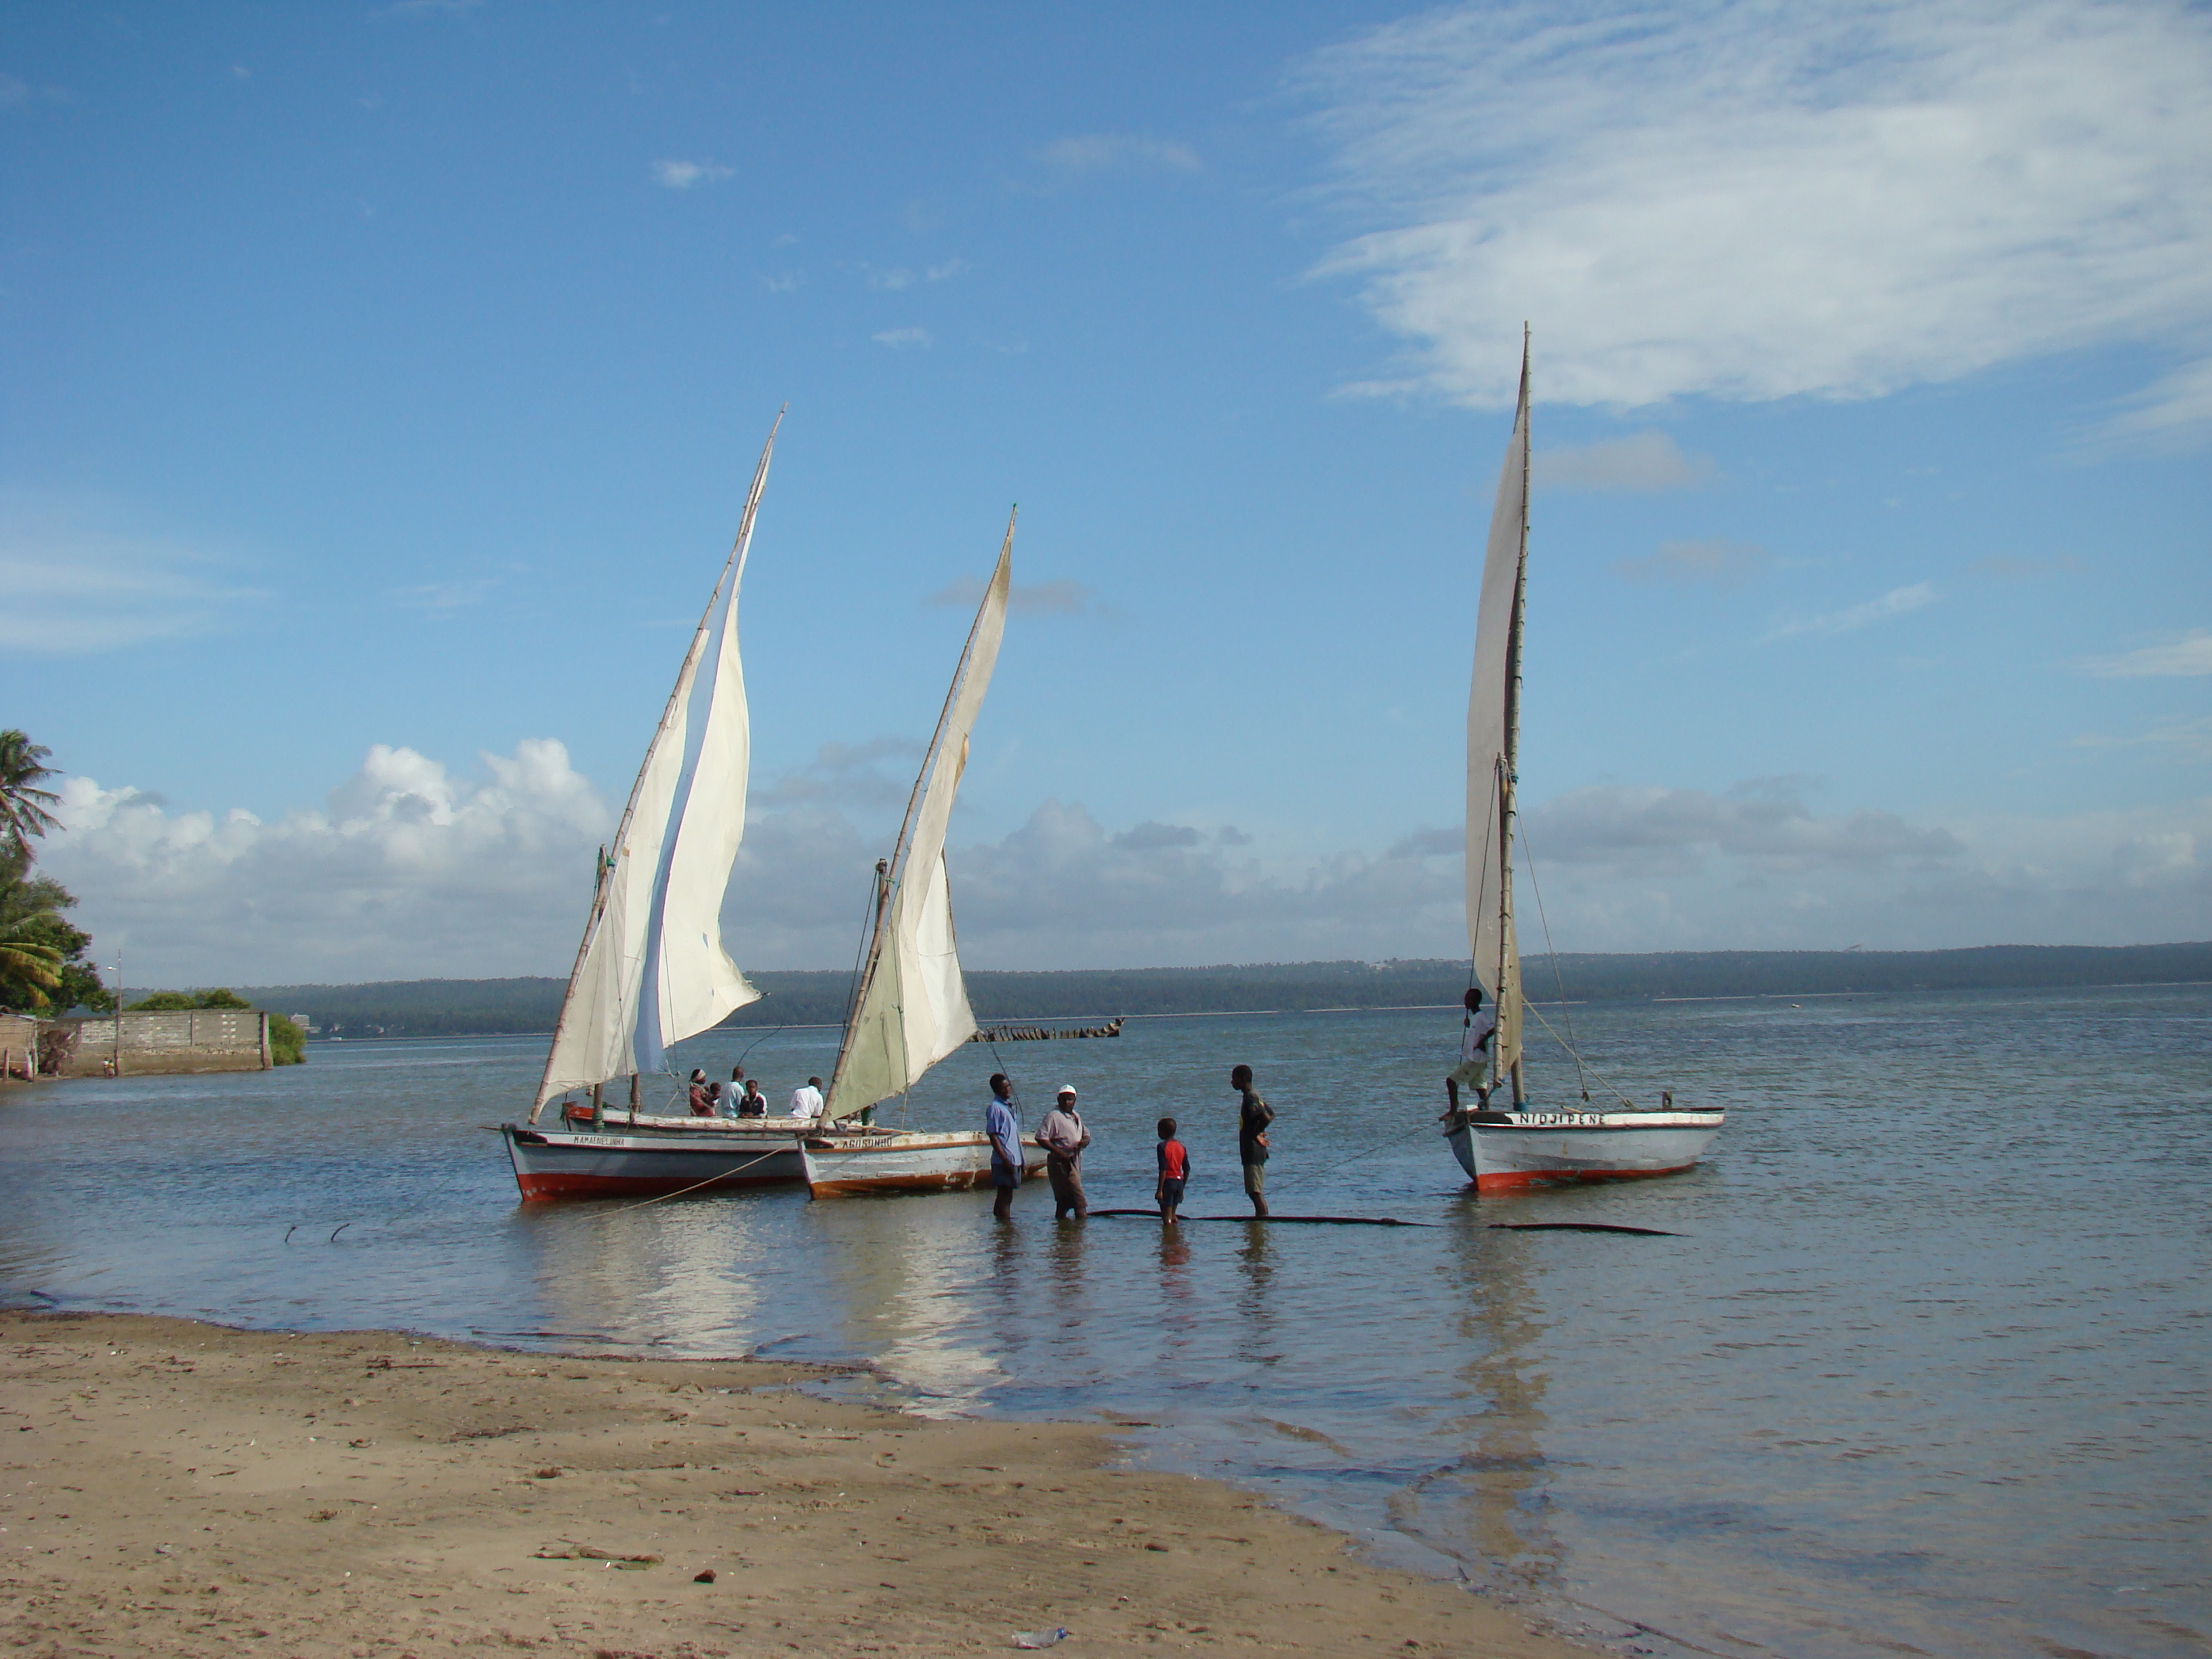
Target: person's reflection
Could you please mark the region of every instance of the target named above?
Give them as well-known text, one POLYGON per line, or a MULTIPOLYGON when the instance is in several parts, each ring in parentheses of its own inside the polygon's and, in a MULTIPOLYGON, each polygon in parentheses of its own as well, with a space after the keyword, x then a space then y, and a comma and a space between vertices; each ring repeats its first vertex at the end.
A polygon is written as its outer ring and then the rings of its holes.
POLYGON ((1487 1576, 1525 1593, 1538 1591, 1559 1577, 1563 1546, 1545 1519, 1548 1481, 1543 1445, 1547 1374, 1532 1352, 1545 1330, 1541 1297, 1528 1283, 1533 1272, 1525 1234, 1491 1231, 1475 1218, 1480 1210, 1469 1206, 1455 1227, 1452 1245, 1468 1296, 1460 1325, 1473 1356, 1459 1372, 1462 1408, 1444 1430, 1458 1443, 1456 1462, 1424 1489, 1424 1504, 1436 1505, 1437 1527, 1409 1526, 1415 1536, 1471 1540, 1487 1576))
POLYGON ((1239 1358, 1256 1363, 1270 1363, 1280 1356, 1275 1352, 1272 1297, 1275 1266, 1270 1224, 1255 1217, 1242 1223, 1244 1235, 1238 1250, 1240 1273, 1237 1297, 1239 1322, 1237 1352, 1239 1358))

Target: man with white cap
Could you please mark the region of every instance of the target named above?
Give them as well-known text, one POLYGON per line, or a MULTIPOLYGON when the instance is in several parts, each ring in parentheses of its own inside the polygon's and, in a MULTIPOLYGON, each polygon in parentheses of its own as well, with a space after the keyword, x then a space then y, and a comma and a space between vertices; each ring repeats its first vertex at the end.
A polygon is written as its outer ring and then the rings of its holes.
POLYGON ((1036 1134, 1036 1142, 1047 1151, 1047 1170, 1054 1194, 1056 1219, 1065 1219, 1071 1212, 1078 1220, 1087 1217, 1087 1203, 1082 1184, 1079 1157, 1091 1139, 1084 1127, 1076 1106, 1077 1091, 1066 1085, 1059 1091, 1054 1108, 1047 1114, 1036 1134))

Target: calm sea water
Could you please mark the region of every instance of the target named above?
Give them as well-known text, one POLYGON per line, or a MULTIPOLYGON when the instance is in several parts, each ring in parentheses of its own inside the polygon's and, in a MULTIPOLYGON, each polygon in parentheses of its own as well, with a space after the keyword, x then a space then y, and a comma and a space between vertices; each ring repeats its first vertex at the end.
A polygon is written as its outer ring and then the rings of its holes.
MULTIPOLYGON (((802 1193, 521 1208, 498 1140, 481 1127, 519 1114, 544 1051, 530 1039, 319 1045, 307 1066, 254 1076, 76 1082, 0 1093, 0 1279, 15 1297, 295 1328, 398 1326, 515 1344, 866 1360, 908 1402, 933 1412, 1105 1418, 1123 1425, 1136 1460, 1233 1479, 1362 1536, 1387 1558, 1455 1575, 1595 1638, 1656 1654, 2184 1656, 2208 1650, 2208 1547, 2212 988, 1577 1007, 1580 1044, 1605 1077, 1638 1098, 1726 1104, 1733 1115, 1711 1163, 1684 1177, 1477 1203, 1432 1125, 1457 1027, 1448 1012, 1135 1020, 1120 1041, 1007 1046, 1030 1124, 1063 1081, 1079 1087, 1097 1142, 1087 1161, 1095 1205, 1148 1201, 1154 1116, 1179 1115, 1194 1152, 1192 1214, 1239 1212, 1229 1065, 1249 1060, 1280 1115, 1270 1179, 1277 1209, 1419 1220, 1402 1229, 1115 1219, 1056 1227, 1041 1182, 999 1229, 981 1194, 809 1204, 802 1193), (1567 1219, 1657 1226, 1672 1238, 1498 1230, 1492 1222, 1567 1219)), ((811 1030, 689 1043, 682 1060, 726 1067, 740 1053, 782 1089, 830 1066, 832 1034, 811 1030)), ((993 1056, 976 1046, 939 1067, 910 1104, 917 1124, 975 1121, 993 1056)), ((1572 1066, 1532 1049, 1539 1099, 1571 1097, 1572 1066)))

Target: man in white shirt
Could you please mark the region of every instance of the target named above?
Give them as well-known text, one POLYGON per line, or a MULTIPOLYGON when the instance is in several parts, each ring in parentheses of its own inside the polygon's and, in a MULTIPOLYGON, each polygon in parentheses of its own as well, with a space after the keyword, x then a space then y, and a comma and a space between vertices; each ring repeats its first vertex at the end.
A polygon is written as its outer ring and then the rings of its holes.
POLYGON ((1087 1200, 1082 1185, 1080 1155, 1091 1139, 1076 1107, 1077 1091, 1072 1086, 1063 1086, 1058 1092, 1056 1105, 1045 1117, 1036 1136, 1038 1144, 1047 1150, 1047 1171, 1054 1194, 1056 1221, 1073 1214, 1078 1221, 1087 1218, 1087 1200))
POLYGON ((1492 1043, 1498 1026, 1495 1013, 1484 1009, 1480 988, 1470 988, 1464 994, 1465 1014, 1459 1063, 1446 1080, 1450 1109, 1455 1112, 1460 1109, 1459 1087, 1464 1083, 1474 1090, 1478 1110, 1486 1108, 1490 1088, 1484 1084, 1492 1065, 1492 1043))
POLYGON ((822 1091, 822 1079, 817 1077, 811 1077, 806 1085, 795 1091, 791 1098, 789 1116, 794 1120, 809 1121, 818 1120, 823 1115, 826 1106, 822 1091))

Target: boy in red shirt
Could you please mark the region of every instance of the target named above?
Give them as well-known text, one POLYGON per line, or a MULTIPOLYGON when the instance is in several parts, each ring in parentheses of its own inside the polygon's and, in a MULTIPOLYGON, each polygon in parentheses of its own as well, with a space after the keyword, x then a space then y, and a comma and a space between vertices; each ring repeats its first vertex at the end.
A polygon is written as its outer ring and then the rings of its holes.
POLYGON ((1164 1224, 1176 1224, 1189 1170, 1189 1157, 1187 1148, 1176 1138, 1178 1124, 1173 1117, 1162 1117, 1156 1126, 1160 1142, 1156 1150, 1158 1175, 1155 1193, 1164 1224))

